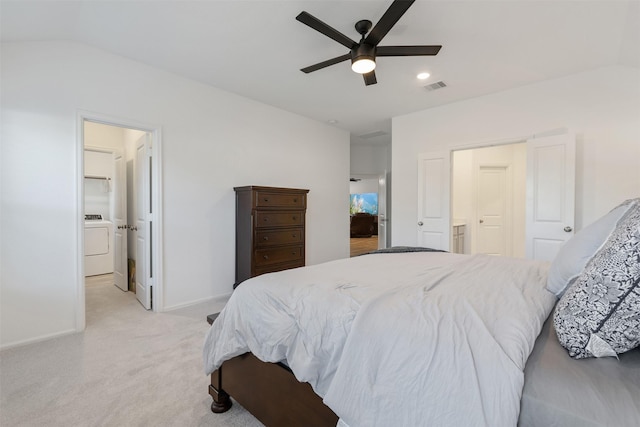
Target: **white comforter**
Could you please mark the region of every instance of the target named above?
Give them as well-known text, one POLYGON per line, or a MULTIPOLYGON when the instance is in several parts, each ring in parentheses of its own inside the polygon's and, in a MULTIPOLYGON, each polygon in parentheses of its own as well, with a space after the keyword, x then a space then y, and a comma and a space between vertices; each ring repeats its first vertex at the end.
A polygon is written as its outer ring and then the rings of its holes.
POLYGON ((253 278, 238 287, 206 336, 204 351, 205 369, 208 374, 228 359, 249 351, 263 361, 274 362, 285 360, 300 381, 308 382, 342 421, 351 426, 515 426, 518 418, 524 366, 543 323, 556 299, 545 290, 547 264, 517 259, 421 252, 417 253, 367 255, 253 278))

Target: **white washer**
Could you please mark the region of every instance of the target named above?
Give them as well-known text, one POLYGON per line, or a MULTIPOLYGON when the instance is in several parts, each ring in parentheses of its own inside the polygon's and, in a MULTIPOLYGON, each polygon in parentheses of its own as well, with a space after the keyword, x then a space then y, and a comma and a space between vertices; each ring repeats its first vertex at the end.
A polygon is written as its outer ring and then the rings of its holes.
POLYGON ((104 274, 113 273, 114 269, 114 252, 113 254, 114 242, 113 223, 107 220, 103 220, 101 215, 97 214, 89 214, 85 216, 85 235, 84 239, 85 261, 85 276, 90 276, 104 274))

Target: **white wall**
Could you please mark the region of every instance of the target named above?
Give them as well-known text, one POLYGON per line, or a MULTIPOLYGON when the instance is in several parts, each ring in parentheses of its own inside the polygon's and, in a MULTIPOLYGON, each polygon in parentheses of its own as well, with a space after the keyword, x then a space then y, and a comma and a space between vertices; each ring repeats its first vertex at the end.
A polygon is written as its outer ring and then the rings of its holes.
POLYGON ((78 159, 77 113, 82 110, 162 127, 163 166, 164 304, 166 309, 229 294, 234 282, 234 186, 255 184, 309 189, 307 220, 307 264, 314 264, 349 255, 347 196, 349 189, 349 134, 336 128, 80 44, 61 42, 2 43, 2 106, 2 131, 1 302, 1 346, 5 347, 75 331, 79 281, 79 254, 78 159))
POLYGON ((350 169, 351 177, 376 177, 391 169, 390 144, 380 145, 352 144, 350 146, 350 169))
POLYGON ((100 214, 104 220, 111 220, 111 215, 110 208, 112 197, 112 181, 114 173, 114 159, 112 153, 89 150, 84 150, 84 214, 100 214))
POLYGON ((452 156, 451 183, 451 212, 453 223, 465 223, 465 233, 463 253, 471 253, 472 243, 473 239, 471 230, 474 228, 471 222, 475 217, 475 208, 473 186, 474 179, 473 170, 473 150, 461 150, 459 151, 454 151, 452 156))
POLYGON ((124 151, 124 141, 125 129, 120 127, 112 126, 108 126, 103 124, 90 122, 85 122, 84 127, 84 142, 85 148, 100 148, 112 151, 124 151))
POLYGON ((417 159, 419 153, 452 148, 471 143, 520 137, 555 128, 568 127, 577 134, 576 191, 576 230, 592 222, 626 198, 640 197, 640 69, 620 66, 611 66, 547 81, 397 117, 393 121, 392 166, 393 171, 392 192, 393 210, 392 227, 392 245, 416 245, 417 236, 415 226, 417 215, 417 159))
POLYGON ((362 179, 356 182, 350 182, 350 194, 373 193, 378 193, 378 178, 370 178, 368 179, 362 179))
MULTIPOLYGON (((85 175, 94 175, 87 170, 88 165, 87 161, 92 152, 97 153, 102 162, 107 165, 109 171, 106 175, 112 178, 115 171, 115 167, 112 152, 123 152, 124 146, 124 129, 119 127, 109 126, 96 123, 86 122, 84 125, 84 138, 85 156, 84 160, 85 168, 85 175)), ((113 193, 110 188, 112 181, 108 182, 103 180, 89 179, 85 178, 84 183, 84 200, 85 214, 102 214, 103 218, 107 220, 111 220, 111 206, 113 203, 113 193)), ((101 176, 106 174, 99 173, 95 175, 101 176)))

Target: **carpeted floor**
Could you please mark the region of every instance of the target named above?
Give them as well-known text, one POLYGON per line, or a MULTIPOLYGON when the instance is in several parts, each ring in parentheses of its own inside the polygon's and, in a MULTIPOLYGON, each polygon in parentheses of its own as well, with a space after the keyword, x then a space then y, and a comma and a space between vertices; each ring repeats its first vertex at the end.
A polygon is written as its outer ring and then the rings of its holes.
POLYGON ((104 280, 86 286, 87 326, 85 332, 6 350, 0 352, 0 423, 1 427, 24 426, 214 426, 262 426, 257 420, 236 403, 228 413, 214 415, 210 410, 211 399, 208 394, 209 377, 204 374, 201 354, 204 336, 207 329, 206 315, 221 310, 220 304, 208 303, 164 313, 146 312, 137 301, 134 294, 122 291, 104 280))

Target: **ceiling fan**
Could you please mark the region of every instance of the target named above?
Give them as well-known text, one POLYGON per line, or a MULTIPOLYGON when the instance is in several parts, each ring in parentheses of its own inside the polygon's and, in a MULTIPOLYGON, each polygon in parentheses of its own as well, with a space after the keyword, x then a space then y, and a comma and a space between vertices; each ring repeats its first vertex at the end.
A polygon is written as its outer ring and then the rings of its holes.
POLYGON ((352 65, 352 70, 363 75, 365 85, 377 84, 375 72, 376 65, 375 61, 376 57, 389 56, 409 56, 436 55, 442 46, 438 45, 430 46, 377 46, 390 30, 416 0, 394 0, 377 24, 372 28, 372 22, 368 20, 360 20, 355 25, 355 29, 361 35, 361 39, 358 43, 305 11, 301 12, 295 19, 327 36, 350 49, 349 53, 301 69, 305 74, 351 59, 352 65))

